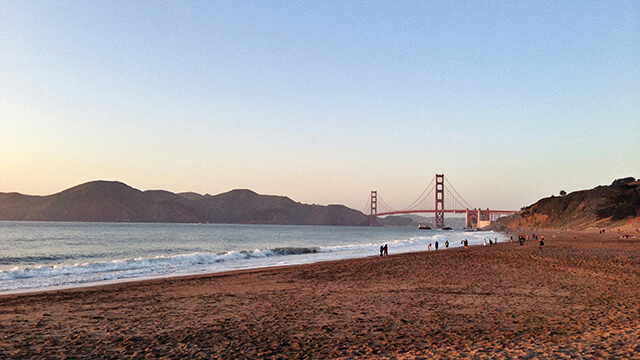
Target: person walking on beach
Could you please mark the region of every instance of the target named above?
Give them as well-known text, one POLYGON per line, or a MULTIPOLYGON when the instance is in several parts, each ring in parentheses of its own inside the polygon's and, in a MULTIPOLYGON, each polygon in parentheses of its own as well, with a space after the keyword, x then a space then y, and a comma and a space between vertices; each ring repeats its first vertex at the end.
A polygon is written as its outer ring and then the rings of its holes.
POLYGON ((544 244, 544 237, 543 235, 540 239, 539 244, 539 248, 543 248, 544 244))
POLYGON ((386 243, 384 246, 384 255, 387 256, 388 256, 388 246, 386 243))
POLYGON ((447 239, 445 242, 445 247, 447 250, 449 246, 449 242, 447 239))
POLYGON ((464 247, 467 248, 468 248, 468 241, 466 238, 464 241, 464 247))
POLYGON ((384 253, 384 247, 382 244, 380 247, 380 257, 382 257, 384 253))
POLYGON ((439 245, 438 241, 437 240, 435 243, 435 249, 437 252, 439 245))

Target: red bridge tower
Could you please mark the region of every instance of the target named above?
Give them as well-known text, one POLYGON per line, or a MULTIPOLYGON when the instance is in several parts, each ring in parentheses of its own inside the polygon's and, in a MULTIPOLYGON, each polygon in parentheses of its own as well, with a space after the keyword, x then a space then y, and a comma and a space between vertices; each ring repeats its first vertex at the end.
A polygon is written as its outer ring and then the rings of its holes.
POLYGON ((435 228, 440 228, 444 227, 444 174, 436 174, 435 199, 435 225, 434 223, 435 228))
POLYGON ((371 198, 370 205, 371 203, 370 214, 370 226, 377 226, 377 191, 371 191, 371 198))

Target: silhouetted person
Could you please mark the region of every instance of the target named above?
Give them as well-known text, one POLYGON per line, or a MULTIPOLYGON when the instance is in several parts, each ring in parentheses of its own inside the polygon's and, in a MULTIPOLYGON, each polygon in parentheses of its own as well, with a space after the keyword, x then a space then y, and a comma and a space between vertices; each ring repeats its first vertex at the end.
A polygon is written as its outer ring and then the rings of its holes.
POLYGON ((384 246, 384 255, 387 256, 388 256, 388 246, 386 243, 384 246))
POLYGON ((447 239, 445 242, 445 247, 447 250, 449 246, 449 242, 447 239))
POLYGON ((467 248, 468 248, 468 241, 466 238, 464 241, 464 247, 467 248))
POLYGON ((380 256, 382 257, 384 253, 384 247, 382 244, 380 247, 380 256))
POLYGON ((438 241, 437 240, 435 243, 435 249, 437 252, 439 245, 438 241))

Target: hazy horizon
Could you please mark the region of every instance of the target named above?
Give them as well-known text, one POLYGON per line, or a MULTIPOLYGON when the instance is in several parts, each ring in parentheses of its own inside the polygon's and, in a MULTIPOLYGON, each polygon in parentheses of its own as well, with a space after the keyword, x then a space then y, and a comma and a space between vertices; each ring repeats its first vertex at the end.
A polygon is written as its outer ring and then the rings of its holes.
POLYGON ((615 179, 640 176, 640 7, 639 1, 502 3, 498 2, 222 2, 45 2, 8 0, 0 3, 0 191, 46 196, 94 180, 120 181, 138 189, 217 194, 236 189, 249 189, 261 194, 287 196, 296 201, 312 204, 341 204, 362 211, 374 189, 394 208, 403 209, 417 199, 436 173, 443 173, 459 193, 474 207, 515 210, 548 196, 610 184, 615 179))

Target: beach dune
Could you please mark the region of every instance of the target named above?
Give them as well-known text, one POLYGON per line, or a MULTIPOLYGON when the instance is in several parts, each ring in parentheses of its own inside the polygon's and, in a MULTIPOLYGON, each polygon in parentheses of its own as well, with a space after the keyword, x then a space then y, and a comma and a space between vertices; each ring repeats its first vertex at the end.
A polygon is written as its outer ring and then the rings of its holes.
POLYGON ((614 234, 601 235, 596 232, 545 232, 545 246, 541 249, 532 239, 521 247, 517 243, 396 255, 369 258, 178 278, 154 280, 38 293, 0 296, 0 358, 180 358, 369 358, 373 359, 456 358, 637 358, 640 353, 640 242, 638 238, 620 239, 614 234))

